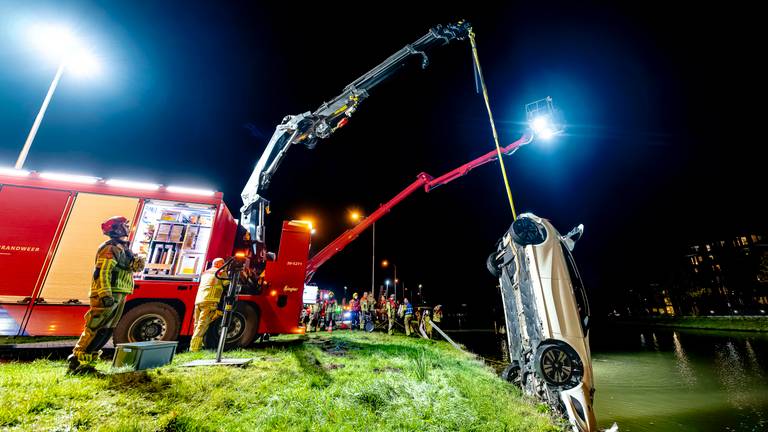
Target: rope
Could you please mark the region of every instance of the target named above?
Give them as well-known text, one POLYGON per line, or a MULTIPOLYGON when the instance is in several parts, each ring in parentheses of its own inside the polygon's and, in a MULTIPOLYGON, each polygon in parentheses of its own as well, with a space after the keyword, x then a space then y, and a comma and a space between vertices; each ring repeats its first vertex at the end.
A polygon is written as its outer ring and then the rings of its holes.
POLYGON ((476 81, 479 77, 485 103, 488 113, 497 152, 499 162, 509 202, 514 220, 516 219, 516 212, 502 156, 501 148, 490 105, 487 89, 483 77, 476 45, 474 32, 470 29, 469 33, 469 37, 471 44, 476 72, 476 81))

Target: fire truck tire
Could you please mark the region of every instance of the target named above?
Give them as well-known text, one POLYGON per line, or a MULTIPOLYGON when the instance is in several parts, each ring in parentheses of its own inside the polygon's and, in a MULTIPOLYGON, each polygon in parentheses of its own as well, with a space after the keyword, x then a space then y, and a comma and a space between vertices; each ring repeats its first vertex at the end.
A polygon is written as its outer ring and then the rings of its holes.
POLYGON ((175 308, 165 303, 159 302, 141 303, 127 311, 118 323, 113 336, 115 343, 137 342, 155 340, 170 341, 178 339, 180 328, 180 320, 179 315, 175 308))
MULTIPOLYGON (((235 309, 227 339, 225 343, 225 350, 229 350, 235 348, 244 348, 250 346, 254 341, 257 336, 258 325, 259 321, 259 312, 252 306, 243 302, 238 302, 235 309)), ((215 350, 218 346, 219 338, 219 328, 221 324, 221 319, 217 319, 210 325, 205 337, 205 344, 206 348, 215 350)))

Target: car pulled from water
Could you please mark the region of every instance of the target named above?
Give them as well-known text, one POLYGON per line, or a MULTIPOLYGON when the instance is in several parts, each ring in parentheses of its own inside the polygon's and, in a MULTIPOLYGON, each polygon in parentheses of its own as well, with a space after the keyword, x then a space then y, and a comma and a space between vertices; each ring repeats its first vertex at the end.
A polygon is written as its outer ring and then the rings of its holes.
POLYGON ((589 339, 589 307, 583 285, 571 252, 583 232, 583 225, 579 225, 566 235, 561 235, 549 221, 526 212, 518 217, 497 244, 496 251, 489 256, 487 263, 489 270, 499 281, 505 316, 510 364, 502 374, 503 378, 520 386, 524 392, 545 402, 567 419, 575 432, 589 432, 597 430, 593 406, 594 389, 589 339))

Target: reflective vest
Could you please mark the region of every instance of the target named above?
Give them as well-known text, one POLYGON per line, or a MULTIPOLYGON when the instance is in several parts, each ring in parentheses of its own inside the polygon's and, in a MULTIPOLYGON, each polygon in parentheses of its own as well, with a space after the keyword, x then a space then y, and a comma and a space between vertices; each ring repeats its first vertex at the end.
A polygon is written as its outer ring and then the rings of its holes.
POLYGON ((200 282, 195 301, 195 304, 208 303, 218 303, 222 296, 224 288, 225 282, 228 284, 228 282, 217 278, 215 274, 218 269, 212 268, 205 271, 201 276, 200 282))
POLYGON ((413 307, 411 303, 407 303, 409 304, 405 305, 405 310, 404 314, 407 315, 413 315, 413 307))
POLYGON ((142 271, 144 266, 143 257, 136 256, 123 244, 113 239, 101 244, 97 252, 90 292, 90 297, 103 297, 110 296, 114 293, 121 293, 132 294, 134 285, 133 273, 142 271))

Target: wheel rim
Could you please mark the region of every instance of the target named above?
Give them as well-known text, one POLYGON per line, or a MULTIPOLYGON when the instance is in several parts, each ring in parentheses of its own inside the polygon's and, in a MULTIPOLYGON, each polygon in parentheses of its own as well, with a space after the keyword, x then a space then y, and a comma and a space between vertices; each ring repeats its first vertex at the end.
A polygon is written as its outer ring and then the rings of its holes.
POLYGON ((140 317, 132 323, 128 331, 129 341, 132 342, 158 340, 162 340, 166 334, 168 326, 166 320, 161 316, 157 314, 147 314, 140 317))
POLYGON ((555 384, 560 385, 567 383, 573 374, 573 363, 569 355, 565 352, 557 347, 553 347, 544 352, 541 359, 541 369, 547 380, 555 384))
MULTIPOLYGON (((228 330, 226 340, 228 344, 239 339, 242 335, 244 331, 245 327, 245 319, 243 315, 237 312, 233 314, 229 329, 228 330)), ((220 335, 220 326, 216 332, 217 336, 220 335)))

